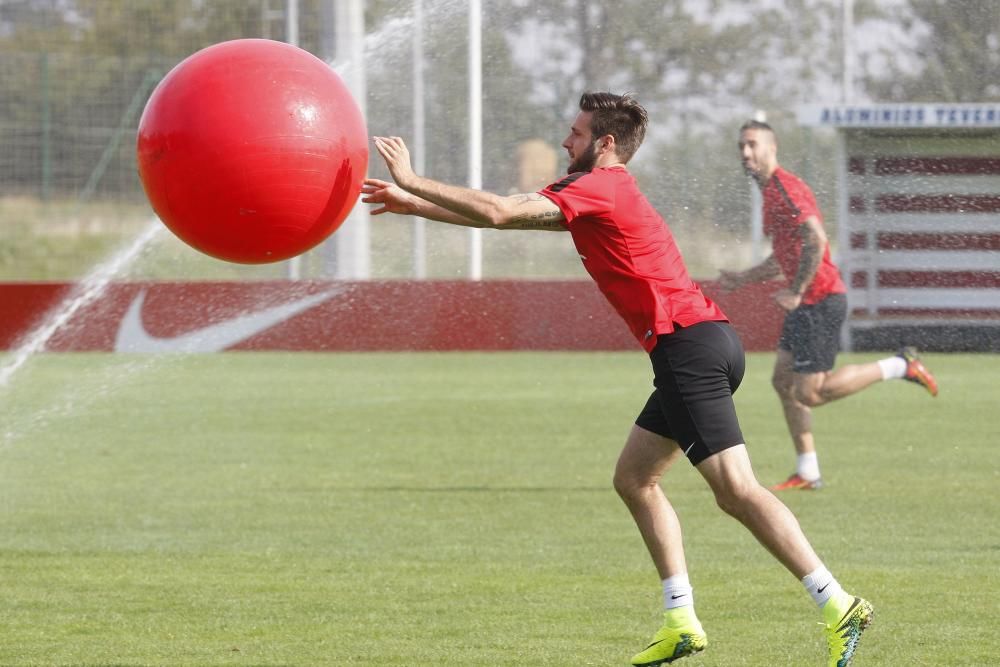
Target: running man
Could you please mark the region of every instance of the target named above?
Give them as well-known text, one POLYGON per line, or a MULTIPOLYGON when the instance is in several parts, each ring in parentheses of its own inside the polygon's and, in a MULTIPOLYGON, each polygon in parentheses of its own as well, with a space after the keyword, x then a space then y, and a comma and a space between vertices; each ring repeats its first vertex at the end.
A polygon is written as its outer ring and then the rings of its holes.
POLYGON ((632 427, 616 467, 613 484, 633 516, 662 581, 665 621, 646 648, 632 658, 632 665, 657 666, 699 652, 707 646, 706 634, 695 612, 678 518, 658 483, 661 477, 681 456, 686 456, 708 483, 719 506, 743 524, 801 582, 819 607, 826 626, 830 667, 847 665, 874 613, 871 604, 846 592, 816 555, 791 511, 755 479, 732 399, 745 371, 742 344, 720 309, 691 281, 669 228, 641 192, 626 166, 645 136, 647 112, 632 96, 585 92, 580 101, 580 109, 562 145, 570 158, 568 176, 536 193, 502 196, 443 183, 414 174, 406 144, 398 137, 374 137, 374 142, 395 183, 366 179, 363 202, 376 205, 370 214, 399 213, 468 227, 569 231, 585 267, 650 357, 655 388, 632 427))
POLYGON ((740 129, 739 148, 744 169, 756 181, 762 192, 764 233, 771 238, 773 252, 762 263, 741 272, 720 271, 720 285, 729 291, 745 284, 783 277, 788 285, 775 294, 775 300, 786 313, 772 377, 772 384, 780 399, 786 421, 797 455, 796 471, 785 481, 772 486, 771 490, 818 489, 822 483, 812 428, 811 409, 856 393, 879 381, 901 379, 921 385, 934 397, 938 391, 935 379, 921 361, 914 347, 904 347, 894 356, 870 363, 846 365, 832 371, 839 348, 840 333, 847 314, 846 289, 837 266, 833 263, 821 215, 812 191, 805 182, 778 164, 776 135, 768 123, 748 120, 740 129))

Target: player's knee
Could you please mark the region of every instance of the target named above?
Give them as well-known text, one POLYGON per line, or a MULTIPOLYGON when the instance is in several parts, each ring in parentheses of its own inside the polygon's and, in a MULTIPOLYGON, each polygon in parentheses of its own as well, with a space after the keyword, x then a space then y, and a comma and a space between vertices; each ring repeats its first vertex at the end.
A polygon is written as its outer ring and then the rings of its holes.
POLYGON ((792 384, 787 376, 776 374, 772 376, 771 381, 772 386, 778 395, 783 398, 792 398, 792 384))
POLYGON ((826 403, 827 399, 823 394, 822 387, 813 387, 797 387, 794 392, 794 397, 796 401, 808 407, 817 407, 826 403))
POLYGON ((748 501, 751 497, 753 490, 753 486, 749 481, 737 480, 733 480, 728 483, 719 486, 714 489, 716 502, 720 509, 731 516, 739 519, 742 513, 749 505, 748 501))
POLYGON ((642 498, 647 491, 657 485, 658 480, 649 478, 645 476, 639 476, 621 469, 616 469, 612 482, 615 490, 624 502, 628 504, 642 498))
POLYGON ((729 494, 716 493, 715 498, 717 504, 720 509, 727 514, 736 518, 739 518, 741 508, 736 496, 729 494))
POLYGON ((621 498, 627 502, 630 498, 634 496, 637 485, 633 477, 624 473, 620 470, 616 470, 612 481, 614 489, 621 498))

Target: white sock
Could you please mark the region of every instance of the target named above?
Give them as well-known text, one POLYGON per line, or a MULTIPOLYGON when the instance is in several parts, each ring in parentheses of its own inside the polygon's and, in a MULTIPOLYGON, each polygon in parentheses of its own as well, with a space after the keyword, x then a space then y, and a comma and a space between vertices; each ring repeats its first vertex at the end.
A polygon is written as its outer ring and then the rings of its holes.
POLYGON ((809 481, 815 481, 821 478, 819 469, 817 453, 813 451, 798 454, 797 459, 797 474, 803 479, 809 481))
POLYGON ((664 609, 668 610, 679 607, 693 605, 693 590, 686 572, 662 580, 664 603, 664 609))
POLYGON ((832 598, 843 594, 843 590, 841 586, 825 566, 821 566, 813 572, 805 576, 801 581, 818 606, 822 608, 825 603, 832 598))
POLYGON ((896 379, 902 378, 906 375, 907 365, 906 360, 899 356, 893 356, 877 361, 882 373, 883 380, 896 379))

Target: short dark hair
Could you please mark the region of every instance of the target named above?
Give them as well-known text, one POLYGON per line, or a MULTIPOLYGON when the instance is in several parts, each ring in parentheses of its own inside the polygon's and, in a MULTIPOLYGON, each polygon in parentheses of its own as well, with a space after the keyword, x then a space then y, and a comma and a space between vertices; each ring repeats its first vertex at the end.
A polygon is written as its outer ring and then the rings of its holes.
POLYGON ((591 113, 591 131, 594 138, 610 135, 615 138, 616 154, 622 161, 627 163, 638 149, 644 139, 648 118, 646 110, 628 93, 618 95, 607 92, 586 92, 580 97, 579 110, 591 113))
POLYGON ((767 122, 751 119, 744 122, 740 129, 741 133, 746 130, 754 129, 757 130, 764 130, 770 132, 776 139, 776 134, 773 128, 767 122))

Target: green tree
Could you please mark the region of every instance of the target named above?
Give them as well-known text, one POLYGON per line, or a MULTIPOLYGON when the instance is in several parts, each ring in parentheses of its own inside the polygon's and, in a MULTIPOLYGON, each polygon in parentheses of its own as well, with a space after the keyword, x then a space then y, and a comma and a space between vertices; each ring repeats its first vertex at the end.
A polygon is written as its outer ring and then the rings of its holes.
POLYGON ((573 111, 579 91, 593 88, 635 92, 651 112, 651 125, 646 147, 638 155, 634 168, 650 182, 649 195, 678 222, 729 228, 747 224, 747 185, 739 170, 734 147, 736 126, 756 109, 763 109, 787 131, 786 146, 808 141, 793 119, 796 105, 839 95, 841 0, 787 0, 765 3, 713 0, 695 3, 678 0, 628 0, 612 3, 589 0, 557 0, 544 3, 524 1, 509 4, 500 23, 538 53, 529 70, 535 99, 553 106, 554 116, 565 118, 573 111))
POLYGON ((1000 68, 1000 3, 990 0, 912 0, 893 15, 894 22, 904 30, 909 42, 895 57, 886 59, 886 71, 866 72, 864 86, 870 96, 880 101, 891 102, 903 101, 912 102, 925 101, 966 103, 1000 101, 1000 86, 996 75, 1000 68))

